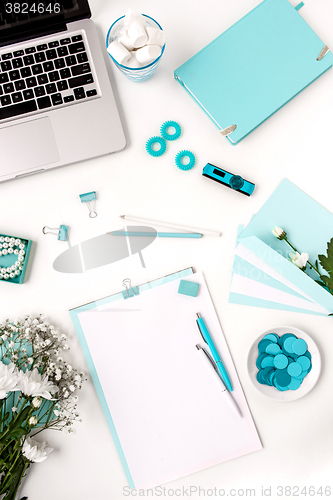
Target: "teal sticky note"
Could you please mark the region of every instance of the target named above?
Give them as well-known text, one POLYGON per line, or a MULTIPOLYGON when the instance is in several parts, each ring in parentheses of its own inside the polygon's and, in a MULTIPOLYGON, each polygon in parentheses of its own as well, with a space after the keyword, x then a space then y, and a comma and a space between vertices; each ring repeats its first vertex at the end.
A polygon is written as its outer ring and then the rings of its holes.
POLYGON ((198 293, 199 288, 199 284, 194 282, 190 282, 185 280, 181 280, 179 285, 178 292, 178 293, 194 297, 196 297, 198 293))

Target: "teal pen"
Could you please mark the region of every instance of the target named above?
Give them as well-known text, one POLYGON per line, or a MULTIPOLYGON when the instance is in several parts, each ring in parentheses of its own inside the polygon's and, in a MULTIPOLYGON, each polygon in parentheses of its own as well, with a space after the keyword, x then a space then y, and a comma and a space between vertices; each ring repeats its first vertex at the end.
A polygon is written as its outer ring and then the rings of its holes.
POLYGON ((217 351, 212 339, 208 331, 203 319, 199 313, 197 313, 197 320, 196 320, 199 330, 204 341, 209 347, 212 354, 213 358, 228 389, 231 391, 233 390, 230 380, 226 371, 224 367, 220 356, 217 351))
POLYGON ((151 232, 131 231, 112 231, 110 234, 117 236, 135 236, 152 237, 156 236, 160 237, 181 238, 199 238, 203 237, 201 233, 179 233, 157 232, 151 232))

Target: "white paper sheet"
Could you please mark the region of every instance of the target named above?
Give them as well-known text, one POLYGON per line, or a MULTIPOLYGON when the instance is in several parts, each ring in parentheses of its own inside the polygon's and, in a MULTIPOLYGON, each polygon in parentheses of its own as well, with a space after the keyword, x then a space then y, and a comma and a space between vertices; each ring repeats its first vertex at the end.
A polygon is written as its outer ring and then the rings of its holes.
POLYGON ((207 288, 201 272, 185 278, 200 284, 199 293, 196 298, 178 294, 179 280, 164 285, 144 292, 132 299, 120 301, 77 314, 85 336, 135 487, 146 488, 160 484, 242 455, 258 450, 262 447, 207 288), (237 418, 212 377, 195 346, 203 342, 196 323, 196 312, 201 313, 220 353, 234 389, 232 393, 243 415, 237 418))
POLYGON ((327 314, 327 311, 319 305, 307 300, 295 296, 243 276, 234 273, 232 279, 230 290, 231 292, 255 298, 277 303, 323 314, 327 314))
POLYGON ((231 288, 231 292, 238 293, 249 296, 300 308, 311 311, 317 312, 328 315, 330 312, 320 305, 316 303, 306 294, 274 269, 239 242, 234 253, 251 264, 289 288, 304 297, 304 301, 291 294, 290 295, 274 288, 263 284, 254 280, 234 274, 232 278, 231 288))

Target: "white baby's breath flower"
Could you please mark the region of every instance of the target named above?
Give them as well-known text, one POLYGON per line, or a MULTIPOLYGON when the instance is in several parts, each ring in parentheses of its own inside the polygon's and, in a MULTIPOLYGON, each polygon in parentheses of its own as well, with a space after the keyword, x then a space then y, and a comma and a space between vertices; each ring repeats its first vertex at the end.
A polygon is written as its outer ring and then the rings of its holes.
POLYGON ((14 405, 11 409, 12 412, 15 413, 17 412, 17 407, 15 406, 14 405))
POLYGON ((25 395, 34 397, 36 396, 40 396, 46 399, 51 399, 51 394, 58 392, 58 387, 54 385, 51 381, 48 381, 48 377, 43 376, 39 374, 35 367, 34 370, 25 372, 21 371, 19 373, 19 380, 17 384, 18 389, 25 395))
POLYGON ((31 357, 30 357, 27 359, 27 363, 30 364, 34 363, 33 362, 33 358, 31 357))
POLYGON ((36 415, 34 415, 31 417, 30 418, 28 422, 31 427, 35 426, 38 422, 38 419, 36 415))
POLYGON ((53 447, 48 446, 46 442, 39 442, 27 436, 22 447, 22 454, 31 462, 43 462, 53 450, 53 447))
POLYGON ((273 235, 277 238, 281 240, 285 238, 286 234, 286 232, 281 228, 277 226, 276 225, 273 231, 272 230, 273 235))
POLYGON ((19 380, 17 367, 13 363, 5 364, 0 360, 0 399, 6 398, 8 393, 12 391, 16 391, 20 389, 17 388, 18 380, 19 380))
POLYGON ((309 258, 309 254, 307 253, 303 253, 299 254, 297 251, 295 254, 291 253, 289 253, 290 258, 293 264, 294 264, 299 268, 303 270, 306 268, 306 265, 309 258))

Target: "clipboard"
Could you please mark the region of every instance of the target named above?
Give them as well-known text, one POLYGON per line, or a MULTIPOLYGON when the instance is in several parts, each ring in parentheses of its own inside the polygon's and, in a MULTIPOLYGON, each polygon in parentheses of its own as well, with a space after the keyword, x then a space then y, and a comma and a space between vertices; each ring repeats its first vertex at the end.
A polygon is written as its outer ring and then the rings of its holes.
POLYGON ((126 301, 123 292, 71 310, 70 314, 76 330, 99 398, 129 484, 130 488, 150 488, 262 448, 260 441, 202 273, 193 273, 192 267, 179 272, 137 287, 138 291, 126 301), (242 414, 238 419, 221 394, 221 389, 203 363, 196 347, 202 340, 196 324, 196 313, 201 312, 219 350, 233 386, 232 394, 242 414), (181 278, 200 284, 198 297, 191 297, 177 293, 181 278))

